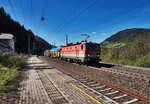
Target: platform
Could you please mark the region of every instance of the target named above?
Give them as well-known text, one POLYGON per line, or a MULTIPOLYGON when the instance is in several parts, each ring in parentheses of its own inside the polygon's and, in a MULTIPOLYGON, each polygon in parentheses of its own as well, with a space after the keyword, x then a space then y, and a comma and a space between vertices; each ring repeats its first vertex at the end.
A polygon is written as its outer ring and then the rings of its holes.
POLYGON ((76 80, 65 74, 55 68, 53 68, 39 59, 35 56, 33 56, 29 58, 27 68, 22 71, 21 80, 18 90, 18 95, 19 95, 18 99, 11 101, 11 104, 13 103, 16 104, 110 104, 109 101, 105 100, 103 100, 98 96, 94 96, 93 93, 94 92, 90 93, 90 90, 76 80))

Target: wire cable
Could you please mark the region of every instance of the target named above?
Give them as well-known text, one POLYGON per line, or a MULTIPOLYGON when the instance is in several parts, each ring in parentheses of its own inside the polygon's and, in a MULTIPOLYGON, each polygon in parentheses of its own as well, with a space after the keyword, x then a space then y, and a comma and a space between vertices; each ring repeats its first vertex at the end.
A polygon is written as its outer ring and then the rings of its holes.
POLYGON ((56 27, 58 30, 69 18, 72 14, 76 12, 76 11, 81 5, 82 4, 84 4, 82 3, 86 1, 84 0, 82 0, 79 4, 79 5, 76 6, 70 14, 69 12, 69 15, 64 19, 62 23, 59 23, 61 24, 56 27))
MULTIPOLYGON (((100 29, 106 28, 109 28, 110 27, 118 24, 124 22, 131 20, 140 16, 145 15, 150 13, 150 11, 149 11, 142 13, 135 16, 133 16, 127 19, 122 20, 108 26, 106 26, 100 29)), ((96 39, 95 37, 94 39, 96 39)))
MULTIPOLYGON (((119 14, 113 15, 113 14, 109 15, 108 16, 104 17, 105 20, 103 21, 104 23, 109 22, 110 20, 113 20, 115 18, 119 17, 118 17, 123 15, 131 11, 134 10, 150 2, 150 0, 148 0, 133 7, 132 8, 129 8, 121 12, 119 14), (108 19, 105 19, 105 18, 109 17, 108 19)), ((86 33, 89 34, 92 33, 93 31, 91 31, 92 30, 92 27, 90 27, 90 29, 89 32, 86 33)), ((79 30, 76 31, 80 31, 83 30, 83 28, 79 30)), ((94 27, 96 26, 94 25, 94 27)), ((88 27, 88 26, 85 26, 88 27)), ((90 25, 91 26, 91 25, 90 25)), ((88 30, 88 29, 87 30, 88 30)))
POLYGON ((17 17, 14 10, 10 0, 8 0, 13 13, 17 21, 18 21, 17 17))
MULTIPOLYGON (((44 13, 45 14, 48 3, 48 0, 47 1, 43 10, 41 14, 41 17, 44 17, 44 13)), ((41 24, 42 20, 40 20, 40 22, 37 28, 37 34, 38 34, 41 24)))
MULTIPOLYGON (((150 0, 146 1, 134 7, 127 9, 124 11, 118 14, 113 16, 111 15, 110 15, 104 18, 110 17, 109 18, 103 21, 105 23, 110 21, 117 17, 121 16, 127 13, 140 7, 148 3, 149 1, 150 3, 150 0)), ((89 31, 88 34, 92 32, 90 31, 89 31)))
POLYGON ((102 28, 101 29, 107 28, 113 26, 122 22, 124 22, 130 20, 131 20, 140 16, 150 13, 150 11, 149 11, 142 13, 135 16, 131 17, 127 19, 121 20, 117 22, 107 26, 105 26, 102 28))
POLYGON ((25 0, 27 1, 28 9, 29 7, 30 16, 31 20, 30 18, 31 22, 31 31, 32 29, 33 22, 32 19, 33 19, 32 16, 32 11, 30 5, 30 1, 29 0, 25 0))
MULTIPOLYGON (((61 25, 59 25, 55 28, 59 29, 68 19, 69 21, 69 18, 72 14, 76 12, 77 10, 81 5, 82 4, 87 0, 81 0, 79 3, 69 14, 60 24, 61 25)), ((64 40, 63 38, 62 42, 64 40)))
MULTIPOLYGON (((144 20, 145 21, 140 21, 139 23, 135 23, 128 26, 134 26, 138 24, 138 25, 144 23, 148 22, 144 20)), ((99 39, 105 37, 103 36, 104 37, 98 36, 97 37, 91 38, 89 39, 92 40, 99 39)), ((109 33, 112 31, 107 31, 109 33)))
POLYGON ((26 23, 24 12, 23 4, 23 0, 20 0, 20 4, 22 16, 24 23, 26 23))
POLYGON ((53 38, 57 33, 61 31, 70 24, 83 14, 85 12, 99 1, 100 0, 96 0, 86 8, 83 10, 76 16, 66 24, 52 35, 50 38, 53 38))
MULTIPOLYGON (((128 9, 114 16, 110 16, 112 15, 108 16, 112 18, 108 18, 107 21, 104 22, 107 22, 115 18, 125 14, 132 10, 137 9, 137 8, 142 6, 148 3, 149 1, 150 3, 150 0, 147 1, 142 3, 134 7, 128 9)), ((116 23, 112 24, 108 26, 102 27, 104 28, 111 27, 112 26, 120 23, 126 21, 136 18, 142 15, 148 14, 150 11, 146 12, 145 12, 141 14, 131 17, 132 18, 122 20, 116 23)), ((92 32, 88 32, 88 34, 90 33, 92 32)), ((96 39, 95 37, 94 39, 96 39)), ((92 38, 92 40, 93 40, 93 39, 92 38)))
POLYGON ((45 14, 48 3, 48 0, 47 0, 44 8, 42 12, 41 17, 45 15, 43 14, 45 14))
POLYGON ((30 0, 31 9, 31 13, 34 26, 35 30, 36 28, 35 21, 34 17, 35 19, 34 12, 32 2, 32 0, 30 0))

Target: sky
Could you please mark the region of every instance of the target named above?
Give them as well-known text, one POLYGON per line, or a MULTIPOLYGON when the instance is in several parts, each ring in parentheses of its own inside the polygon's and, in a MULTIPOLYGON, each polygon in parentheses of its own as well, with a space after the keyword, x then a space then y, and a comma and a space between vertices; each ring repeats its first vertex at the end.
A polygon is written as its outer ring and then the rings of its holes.
POLYGON ((68 41, 69 43, 73 43, 80 42, 86 38, 86 37, 81 35, 81 34, 85 34, 89 35, 88 41, 90 41, 100 43, 104 41, 105 39, 118 32, 125 29, 136 28, 150 28, 150 0, 10 0, 11 4, 10 6, 9 0, 0 0, 0 7, 3 7, 5 9, 6 13, 10 14, 12 19, 19 22, 20 24, 25 26, 26 29, 31 29, 34 34, 41 37, 51 44, 54 44, 58 46, 63 45, 65 45, 66 34, 68 34, 68 41), (41 22, 41 16, 43 16, 45 20, 41 22), (12 7, 14 11, 14 13, 13 14, 12 7), (46 11, 43 13, 44 9, 46 11))

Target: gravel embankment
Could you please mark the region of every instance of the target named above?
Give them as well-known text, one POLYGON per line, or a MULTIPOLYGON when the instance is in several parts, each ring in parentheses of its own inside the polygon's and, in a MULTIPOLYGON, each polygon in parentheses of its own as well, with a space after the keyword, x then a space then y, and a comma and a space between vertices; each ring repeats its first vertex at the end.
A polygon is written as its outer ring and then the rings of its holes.
MULTIPOLYGON (((117 87, 134 93, 138 95, 146 98, 150 98, 150 81, 146 82, 144 80, 136 79, 135 78, 122 76, 118 74, 113 74, 109 72, 105 72, 98 69, 94 69, 87 66, 79 65, 67 62, 61 60, 53 59, 48 57, 42 56, 40 56, 40 59, 42 59, 48 62, 48 61, 50 62, 51 61, 64 66, 74 70, 78 72, 82 73, 86 75, 94 78, 98 80, 102 81, 106 83, 108 83, 117 87)), ((145 73, 144 70, 143 72, 145 73)))
POLYGON ((141 74, 145 75, 150 76, 150 68, 136 67, 129 66, 125 66, 119 67, 121 66, 115 66, 114 69, 122 70, 132 72, 141 74))

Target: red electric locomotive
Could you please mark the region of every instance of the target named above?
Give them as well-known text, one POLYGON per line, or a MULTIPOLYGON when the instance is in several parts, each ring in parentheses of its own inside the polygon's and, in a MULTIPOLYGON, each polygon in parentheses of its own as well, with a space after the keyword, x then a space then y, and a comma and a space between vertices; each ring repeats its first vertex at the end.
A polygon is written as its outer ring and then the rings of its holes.
POLYGON ((63 46, 61 49, 60 53, 61 59, 69 60, 71 61, 75 61, 83 63, 90 63, 88 62, 92 63, 90 62, 95 63, 99 63, 100 53, 100 44, 89 42, 83 42, 81 43, 67 46, 63 46))

